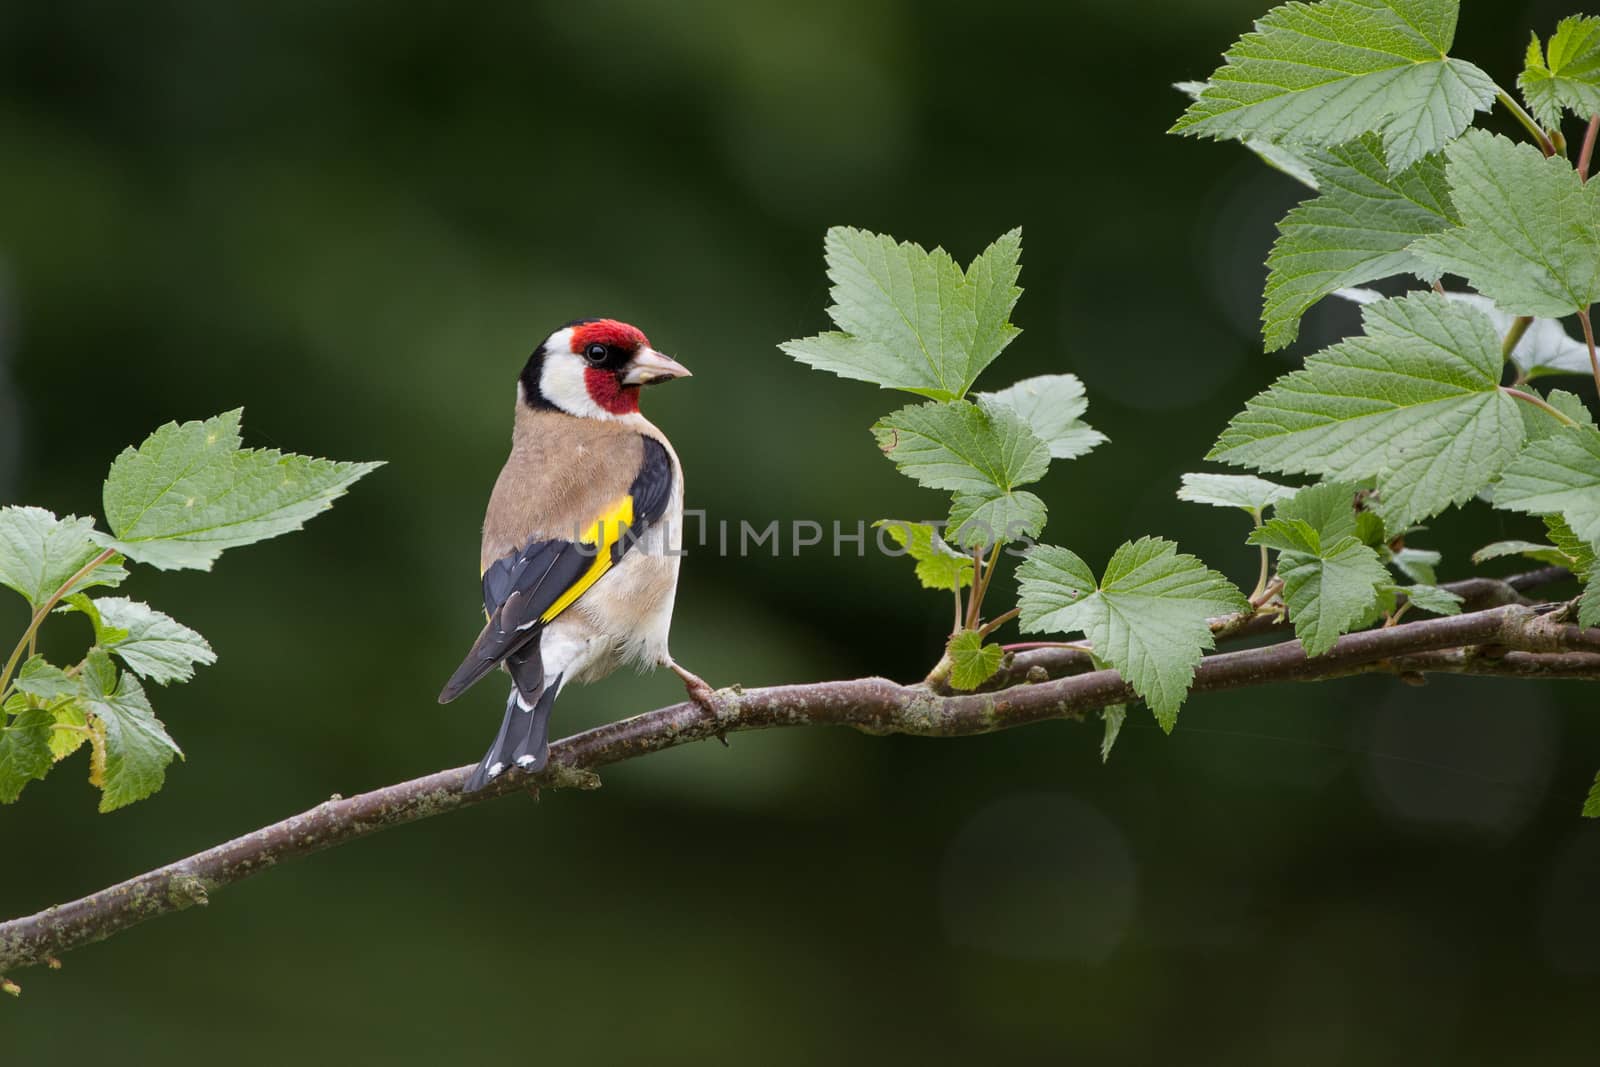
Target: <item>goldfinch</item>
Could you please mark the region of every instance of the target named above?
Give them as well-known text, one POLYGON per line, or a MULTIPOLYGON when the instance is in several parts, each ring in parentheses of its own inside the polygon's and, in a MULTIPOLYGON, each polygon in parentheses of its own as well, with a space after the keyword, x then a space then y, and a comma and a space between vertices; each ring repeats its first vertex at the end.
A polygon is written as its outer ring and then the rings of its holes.
POLYGON ((667 644, 681 556, 684 486, 680 462, 666 436, 638 410, 641 387, 691 374, 683 365, 655 350, 638 328, 609 318, 572 321, 551 334, 532 354, 518 379, 511 453, 495 484, 485 516, 480 559, 486 626, 438 699, 449 702, 500 665, 513 683, 498 736, 465 785, 468 792, 480 789, 511 766, 537 772, 548 760, 547 726, 552 704, 566 683, 597 681, 625 664, 670 667, 683 679, 692 699, 709 707, 714 694, 705 682, 673 661, 667 644))

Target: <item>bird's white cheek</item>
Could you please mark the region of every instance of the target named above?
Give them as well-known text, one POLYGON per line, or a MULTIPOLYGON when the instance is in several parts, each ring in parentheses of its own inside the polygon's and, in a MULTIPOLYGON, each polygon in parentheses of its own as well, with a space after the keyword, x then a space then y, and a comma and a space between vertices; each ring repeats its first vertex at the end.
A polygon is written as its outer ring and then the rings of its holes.
POLYGON ((604 418, 609 416, 590 396, 585 380, 585 366, 576 356, 562 354, 547 358, 540 378, 540 389, 545 399, 568 413, 586 417, 604 418))

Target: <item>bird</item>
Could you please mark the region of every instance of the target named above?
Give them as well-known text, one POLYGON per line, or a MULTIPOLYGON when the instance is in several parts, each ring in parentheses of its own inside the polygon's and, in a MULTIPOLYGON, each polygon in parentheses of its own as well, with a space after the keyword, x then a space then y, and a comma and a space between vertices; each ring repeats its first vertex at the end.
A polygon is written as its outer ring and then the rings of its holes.
POLYGON ((548 724, 553 703, 566 684, 598 681, 622 666, 668 667, 681 678, 692 701, 714 710, 714 690, 672 658, 668 640, 682 554, 683 474, 679 458, 664 433, 640 413, 639 398, 643 387, 691 376, 686 366, 654 349, 640 329, 614 318, 590 318, 571 321, 550 334, 532 353, 517 379, 511 452, 495 483, 485 514, 479 559, 486 625, 437 699, 446 704, 500 666, 512 680, 500 732, 464 785, 467 792, 479 791, 511 767, 537 773, 549 761, 548 724))

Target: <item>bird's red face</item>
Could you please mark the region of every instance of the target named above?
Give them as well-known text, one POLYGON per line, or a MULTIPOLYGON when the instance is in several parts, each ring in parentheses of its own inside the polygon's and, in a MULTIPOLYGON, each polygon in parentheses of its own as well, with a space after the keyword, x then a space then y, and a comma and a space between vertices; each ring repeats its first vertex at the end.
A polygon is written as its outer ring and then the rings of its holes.
POLYGON ((643 386, 690 375, 688 369, 652 348, 644 334, 634 326, 613 319, 591 319, 571 323, 551 335, 531 357, 520 382, 523 401, 535 407, 550 406, 577 416, 615 418, 639 412, 639 392, 643 386))

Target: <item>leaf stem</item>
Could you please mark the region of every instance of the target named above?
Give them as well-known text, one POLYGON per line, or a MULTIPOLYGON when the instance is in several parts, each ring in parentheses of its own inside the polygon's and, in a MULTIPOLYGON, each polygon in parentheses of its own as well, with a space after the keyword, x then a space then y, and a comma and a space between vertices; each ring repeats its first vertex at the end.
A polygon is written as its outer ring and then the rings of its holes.
POLYGON ((974 549, 977 567, 974 578, 973 595, 969 602, 967 621, 967 629, 977 629, 982 616, 982 606, 995 570, 1002 545, 998 540, 991 549, 988 559, 984 561, 981 548, 974 549))
POLYGON ((1600 356, 1597 356, 1596 341, 1589 308, 1585 307, 1578 315, 1584 334, 1593 375, 1598 390, 1600 390, 1600 356))
MULTIPOLYGON (((1270 574, 1270 560, 1268 547, 1264 544, 1259 546, 1260 558, 1260 567, 1258 581, 1251 595, 1252 602, 1265 590, 1270 574)), ((1250 512, 1255 529, 1261 529, 1263 522, 1262 510, 1254 509, 1250 512)))
POLYGON ((1509 361, 1513 352, 1525 336, 1534 321, 1532 316, 1518 316, 1513 322, 1505 337, 1502 350, 1503 361, 1509 361))
POLYGON ((1505 90, 1496 86, 1496 98, 1518 121, 1532 136, 1546 157, 1554 156, 1555 147, 1548 134, 1528 112, 1505 90))
POLYGON ((1576 428, 1578 424, 1575 420, 1536 395, 1519 389, 1502 386, 1502 391, 1513 398, 1532 405, 1551 415, 1568 427, 1576 428))
POLYGON ((980 637, 986 637, 1005 624, 1020 615, 1020 607, 1016 607, 991 620, 982 626, 979 630, 980 637))
POLYGON ((1002 645, 1002 651, 1011 653, 1038 650, 1065 650, 1081 652, 1088 654, 1093 652, 1092 646, 1082 643, 1041 641, 1043 642, 1025 642, 1002 645))
POLYGON ((1577 170, 1581 179, 1586 182, 1589 174, 1597 138, 1600 133, 1600 112, 1591 116, 1582 145, 1577 165, 1577 170))
POLYGON ((77 572, 67 579, 33 615, 27 628, 0 673, 0 703, 8 695, 12 676, 25 652, 32 647, 38 630, 47 616, 65 595, 79 582, 116 555, 116 549, 108 548, 98 554, 77 572))

